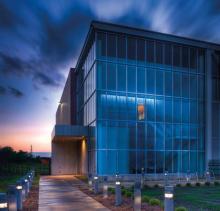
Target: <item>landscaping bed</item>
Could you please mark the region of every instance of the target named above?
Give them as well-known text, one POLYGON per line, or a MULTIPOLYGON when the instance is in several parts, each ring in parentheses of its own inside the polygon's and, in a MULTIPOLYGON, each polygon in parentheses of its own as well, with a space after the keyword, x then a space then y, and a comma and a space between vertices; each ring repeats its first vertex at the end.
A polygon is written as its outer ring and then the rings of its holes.
MULTIPOLYGON (((96 194, 94 194, 94 192, 90 190, 89 190, 88 186, 83 186, 85 187, 80 186, 79 189, 83 192, 91 197, 102 204, 109 209, 115 211, 133 211, 133 207, 134 201, 132 194, 130 197, 122 196, 122 203, 121 205, 116 207, 115 204, 115 196, 112 190, 113 190, 114 189, 110 189, 111 191, 108 192, 108 196, 107 198, 103 198, 103 194, 102 193, 96 194)), ((151 206, 147 203, 142 203, 142 210, 153 211, 162 211, 163 209, 159 206, 151 206)))
POLYGON ((40 176, 36 176, 34 179, 31 189, 26 200, 24 201, 23 206, 23 211, 38 211, 39 192, 39 182, 40 176))

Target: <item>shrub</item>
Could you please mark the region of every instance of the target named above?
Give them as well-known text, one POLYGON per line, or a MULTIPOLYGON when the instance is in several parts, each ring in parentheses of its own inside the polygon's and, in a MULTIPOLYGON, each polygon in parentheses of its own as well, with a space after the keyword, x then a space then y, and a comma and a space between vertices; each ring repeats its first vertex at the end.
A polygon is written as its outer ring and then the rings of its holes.
POLYGON ((126 191, 125 194, 126 197, 131 197, 132 196, 132 192, 128 191, 126 191))
POLYGON ((185 207, 181 206, 176 208, 175 207, 175 211, 187 211, 187 209, 185 207))
POLYGON ((178 187, 181 187, 181 184, 179 183, 175 185, 178 187))
POLYGON ((126 190, 126 189, 122 189, 121 191, 123 196, 124 194, 125 196, 126 190))
POLYGON ((149 203, 149 202, 151 198, 148 196, 144 195, 142 198, 142 202, 144 202, 149 203))
POLYGON ((191 186, 191 183, 186 183, 186 186, 189 187, 191 186))
POLYGON ((126 188, 122 185, 121 184, 121 189, 125 189, 126 188))
POLYGON ((157 184, 155 184, 154 187, 157 188, 160 186, 157 184))
POLYGON ((153 198, 152 197, 149 201, 149 204, 153 206, 160 206, 161 203, 159 199, 153 198))
POLYGON ((111 187, 109 187, 108 190, 111 194, 115 194, 115 189, 111 187))
POLYGON ((214 184, 215 186, 216 184, 216 186, 220 184, 219 181, 215 181, 214 184))
POLYGON ((198 182, 196 182, 196 186, 200 186, 202 185, 198 182))
POLYGON ((207 186, 210 186, 210 182, 205 182, 206 187, 207 186))

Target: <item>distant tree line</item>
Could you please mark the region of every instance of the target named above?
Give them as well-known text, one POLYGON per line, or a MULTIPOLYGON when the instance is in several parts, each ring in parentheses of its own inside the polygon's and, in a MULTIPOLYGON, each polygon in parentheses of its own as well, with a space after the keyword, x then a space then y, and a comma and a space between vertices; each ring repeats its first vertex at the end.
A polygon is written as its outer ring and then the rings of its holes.
POLYGON ((21 150, 17 152, 12 149, 14 148, 6 146, 8 147, 0 147, 0 165, 15 164, 23 164, 40 163, 40 157, 33 157, 32 154, 21 150))

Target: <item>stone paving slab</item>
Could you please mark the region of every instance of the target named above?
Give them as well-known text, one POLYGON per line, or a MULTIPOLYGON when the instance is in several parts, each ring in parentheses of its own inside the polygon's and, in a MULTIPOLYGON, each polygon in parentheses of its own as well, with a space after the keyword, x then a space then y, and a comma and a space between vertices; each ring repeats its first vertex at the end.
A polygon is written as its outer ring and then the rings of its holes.
POLYGON ((80 184, 79 180, 73 176, 68 175, 66 176, 43 176, 40 178, 39 197, 39 211, 76 211, 96 211, 94 210, 103 211, 110 211, 108 209, 98 202, 81 191, 77 188, 80 184))

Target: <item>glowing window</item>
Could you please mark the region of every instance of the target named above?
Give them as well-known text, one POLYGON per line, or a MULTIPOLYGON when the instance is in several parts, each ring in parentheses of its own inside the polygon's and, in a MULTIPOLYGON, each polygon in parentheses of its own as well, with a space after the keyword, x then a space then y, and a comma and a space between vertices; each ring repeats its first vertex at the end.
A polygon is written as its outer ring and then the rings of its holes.
POLYGON ((138 120, 144 120, 145 117, 144 106, 143 104, 139 104, 138 107, 138 120))

